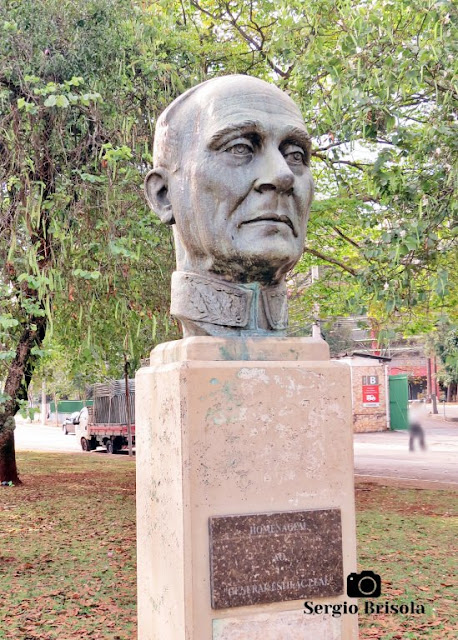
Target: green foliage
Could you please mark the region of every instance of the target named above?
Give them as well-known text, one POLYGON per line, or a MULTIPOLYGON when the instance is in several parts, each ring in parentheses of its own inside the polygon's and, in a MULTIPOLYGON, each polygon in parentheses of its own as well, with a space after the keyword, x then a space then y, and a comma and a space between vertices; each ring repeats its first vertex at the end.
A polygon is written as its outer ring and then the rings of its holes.
POLYGON ((45 333, 53 332, 58 352, 67 354, 75 376, 119 375, 126 355, 135 367, 154 342, 177 337, 176 325, 168 317, 169 276, 173 262, 171 237, 145 205, 140 186, 152 159, 152 140, 156 115, 180 92, 206 78, 227 73, 249 73, 276 83, 298 101, 314 141, 312 165, 317 187, 304 257, 298 267, 299 276, 320 264, 322 277, 310 287, 296 291, 292 320, 304 327, 312 322, 319 300, 321 317, 366 313, 380 326, 390 320, 411 334, 431 330, 440 312, 456 319, 457 287, 456 131, 457 95, 457 8, 450 0, 370 0, 358 2, 279 0, 224 1, 220 0, 139 2, 135 0, 4 0, 0 8, 0 301, 0 379, 11 374, 10 363, 25 336, 36 349, 23 371, 34 369, 45 333))
POLYGON ((428 337, 427 342, 427 346, 431 352, 437 355, 442 365, 442 369, 439 374, 439 377, 447 386, 453 383, 458 383, 458 322, 452 322, 448 317, 444 316, 439 319, 436 325, 435 329, 428 337))
POLYGON ((40 410, 41 409, 28 406, 25 403, 21 405, 20 412, 21 417, 25 419, 29 417, 32 422, 36 414, 40 412, 40 410))
POLYGON ((329 346, 331 357, 337 357, 347 353, 351 353, 356 347, 355 342, 352 336, 352 327, 338 322, 332 323, 328 322, 321 327, 321 331, 329 346))
MULTIPOLYGON (((176 327, 168 318, 168 279, 174 261, 170 236, 146 207, 141 188, 144 174, 151 159, 152 132, 156 115, 176 92, 182 90, 191 79, 179 34, 174 34, 162 51, 174 57, 175 66, 157 61, 158 34, 173 24, 163 10, 140 12, 137 4, 129 1, 95 0, 89 3, 66 0, 26 0, 20 3, 6 0, 0 8, 0 25, 9 36, 0 38, 0 237, 0 378, 11 379, 10 363, 19 351, 26 332, 32 332, 28 358, 21 363, 24 376, 36 366, 45 332, 56 340, 75 369, 68 373, 78 378, 82 369, 96 379, 101 368, 119 377, 126 355, 136 367, 154 342, 176 336, 176 327), (41 317, 44 330, 36 322, 41 317)), ((19 395, 24 397, 27 382, 24 378, 19 395)))
MULTIPOLYGON (((318 23, 305 55, 297 60, 288 85, 301 92, 300 100, 318 147, 314 150, 318 197, 314 205, 306 254, 300 266, 304 272, 313 264, 328 264, 325 276, 333 291, 324 301, 325 314, 334 301, 346 300, 346 312, 361 313, 361 303, 366 313, 380 321, 390 319, 409 325, 429 315, 434 323, 437 310, 454 310, 456 301, 456 187, 457 183, 456 146, 457 71, 456 40, 456 6, 449 2, 374 2, 340 3, 329 8, 334 18, 318 23)), ((314 22, 307 11, 307 22, 314 22)))
POLYGON ((321 265, 324 280, 303 291, 302 306, 294 304, 293 321, 301 317, 303 327, 309 323, 318 298, 322 317, 366 313, 380 324, 390 321, 408 332, 425 332, 433 326, 439 312, 456 313, 457 291, 456 267, 457 225, 456 187, 458 180, 456 157, 458 53, 457 48, 458 9, 452 1, 373 0, 337 3, 325 0, 312 3, 293 0, 234 2, 194 0, 184 15, 199 30, 201 41, 214 40, 213 61, 205 67, 211 75, 237 70, 272 80, 290 93, 300 106, 314 141, 313 160, 317 197, 313 205, 306 252, 297 270, 306 274, 313 265, 321 265), (223 42, 224 54, 218 47, 223 42))

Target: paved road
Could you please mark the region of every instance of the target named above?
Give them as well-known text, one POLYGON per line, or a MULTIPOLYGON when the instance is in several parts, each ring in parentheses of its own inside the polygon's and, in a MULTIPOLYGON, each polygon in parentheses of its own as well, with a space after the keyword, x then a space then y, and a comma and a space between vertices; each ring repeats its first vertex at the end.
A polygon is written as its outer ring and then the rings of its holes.
POLYGON ((409 433, 400 431, 368 434, 354 434, 355 473, 358 476, 389 478, 394 478, 405 481, 422 480, 432 483, 440 483, 455 484, 458 491, 458 423, 451 428, 440 424, 427 423, 425 427, 427 451, 420 451, 417 444, 415 452, 409 452, 409 433))
POLYGON ((75 435, 64 435, 62 429, 54 426, 46 426, 36 423, 27 423, 16 418, 15 443, 17 452, 26 450, 31 451, 66 452, 82 452, 81 448, 77 442, 75 435))
MULTIPOLYGON (((427 451, 409 452, 409 433, 401 431, 374 433, 354 434, 355 472, 357 479, 371 478, 376 481, 383 481, 390 478, 396 479, 398 484, 422 486, 421 482, 428 482, 431 487, 445 485, 458 488, 458 422, 445 422, 441 416, 427 417, 424 422, 427 451)), ((16 447, 18 451, 26 450, 60 452, 82 452, 74 435, 66 435, 57 427, 26 423, 18 421, 15 433, 16 447)), ((99 448, 100 453, 105 449, 99 448)))
MULTIPOLYGON (((76 453, 84 453, 81 448, 79 441, 74 434, 65 435, 60 427, 45 425, 38 423, 29 423, 20 419, 16 418, 15 441, 16 451, 23 451, 53 452, 76 453)), ((94 453, 106 453, 105 447, 98 447, 94 453)), ((127 455, 127 450, 124 450, 117 455, 127 455)))

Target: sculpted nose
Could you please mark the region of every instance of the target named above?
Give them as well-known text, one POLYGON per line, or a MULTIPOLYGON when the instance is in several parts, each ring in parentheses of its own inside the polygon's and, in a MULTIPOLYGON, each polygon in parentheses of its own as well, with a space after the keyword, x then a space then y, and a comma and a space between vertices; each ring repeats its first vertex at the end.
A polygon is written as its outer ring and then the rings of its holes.
POLYGON ((280 151, 278 150, 273 153, 266 154, 263 160, 259 177, 256 181, 254 187, 257 191, 262 192, 276 190, 281 193, 292 193, 294 181, 294 175, 280 151))

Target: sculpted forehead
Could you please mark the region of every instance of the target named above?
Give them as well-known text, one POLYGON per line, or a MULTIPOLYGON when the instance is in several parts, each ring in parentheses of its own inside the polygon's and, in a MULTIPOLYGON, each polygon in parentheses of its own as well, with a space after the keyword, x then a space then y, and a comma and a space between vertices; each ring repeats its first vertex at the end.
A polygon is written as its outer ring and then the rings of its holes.
POLYGON ((154 164, 167 166, 174 170, 180 165, 184 154, 192 153, 196 146, 197 140, 199 145, 212 138, 220 129, 250 120, 261 120, 263 127, 267 124, 270 129, 277 131, 286 125, 306 131, 302 116, 297 106, 289 96, 275 86, 257 78, 240 75, 233 75, 213 79, 196 86, 181 95, 163 112, 157 124, 154 145, 154 164))
POLYGON ((247 120, 261 114, 265 114, 275 122, 275 118, 281 117, 282 121, 290 121, 292 125, 304 127, 303 118, 298 108, 291 98, 274 86, 258 79, 245 76, 234 76, 223 79, 218 79, 204 86, 193 96, 192 105, 195 116, 200 116, 200 129, 206 128, 209 135, 215 133, 214 129, 236 122, 247 120))

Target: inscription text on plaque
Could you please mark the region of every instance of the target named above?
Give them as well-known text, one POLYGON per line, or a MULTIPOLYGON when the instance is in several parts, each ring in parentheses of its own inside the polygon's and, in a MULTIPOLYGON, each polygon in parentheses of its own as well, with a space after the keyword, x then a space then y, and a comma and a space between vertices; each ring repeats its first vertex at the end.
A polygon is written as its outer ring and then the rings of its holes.
POLYGON ((343 592, 343 573, 341 515, 339 508, 300 511, 214 517, 209 518, 211 588, 212 608, 217 609, 316 597, 338 596, 343 592))

